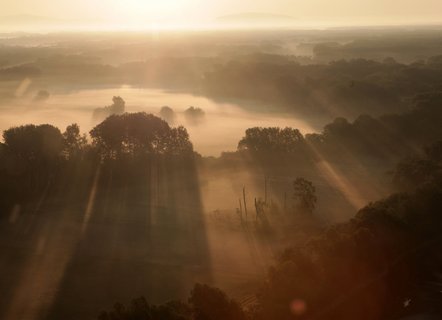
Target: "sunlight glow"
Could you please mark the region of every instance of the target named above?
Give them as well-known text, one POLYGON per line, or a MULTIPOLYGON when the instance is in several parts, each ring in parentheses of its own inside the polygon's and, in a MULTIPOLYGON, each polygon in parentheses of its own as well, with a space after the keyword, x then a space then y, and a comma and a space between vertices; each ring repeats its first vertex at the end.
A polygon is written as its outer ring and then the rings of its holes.
POLYGON ((154 12, 161 13, 173 11, 177 10, 184 2, 183 0, 169 0, 155 1, 133 0, 127 0, 123 2, 118 2, 122 9, 126 8, 128 11, 133 12, 153 11, 154 12))
POLYGON ((114 1, 114 13, 116 21, 119 21, 131 25, 136 24, 142 27, 146 22, 149 26, 151 22, 155 22, 161 25, 178 24, 185 21, 182 12, 183 9, 187 8, 191 5, 193 0, 170 0, 154 1, 132 0, 128 0, 126 1, 114 1))

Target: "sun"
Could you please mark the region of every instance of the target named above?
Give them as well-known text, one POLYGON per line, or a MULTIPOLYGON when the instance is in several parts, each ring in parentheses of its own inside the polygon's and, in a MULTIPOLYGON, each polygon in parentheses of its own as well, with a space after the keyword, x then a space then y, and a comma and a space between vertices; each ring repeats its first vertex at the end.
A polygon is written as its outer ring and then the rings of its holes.
POLYGON ((108 0, 113 6, 111 16, 113 23, 112 28, 125 29, 143 29, 163 30, 175 29, 179 30, 184 29, 198 29, 205 28, 207 17, 210 16, 204 5, 204 0, 108 0))

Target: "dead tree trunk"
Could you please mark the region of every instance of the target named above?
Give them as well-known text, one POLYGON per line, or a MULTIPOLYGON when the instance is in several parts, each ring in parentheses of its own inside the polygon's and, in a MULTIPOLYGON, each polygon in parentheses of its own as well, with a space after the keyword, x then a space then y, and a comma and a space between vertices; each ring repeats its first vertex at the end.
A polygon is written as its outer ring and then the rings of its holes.
POLYGON ((265 176, 265 183, 264 187, 265 191, 265 199, 264 197, 265 201, 265 204, 267 204, 267 176, 265 176))
POLYGON ((157 180, 156 182, 157 188, 156 188, 157 190, 157 206, 161 205, 160 204, 160 165, 161 164, 157 163, 157 178, 156 176, 157 180))
POLYGON ((239 212, 241 224, 243 224, 243 214, 242 205, 241 198, 239 198, 239 212))
POLYGON ((245 187, 243 187, 243 193, 244 209, 246 218, 246 222, 248 218, 248 212, 247 208, 246 195, 245 187))

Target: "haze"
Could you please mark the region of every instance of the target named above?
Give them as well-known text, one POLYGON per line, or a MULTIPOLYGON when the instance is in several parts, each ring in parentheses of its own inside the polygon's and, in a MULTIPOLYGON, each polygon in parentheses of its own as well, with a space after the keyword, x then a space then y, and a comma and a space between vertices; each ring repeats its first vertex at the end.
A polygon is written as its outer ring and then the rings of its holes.
POLYGON ((237 20, 230 24, 220 23, 217 17, 254 13, 270 15, 266 18, 262 16, 253 26, 269 27, 269 25, 289 27, 314 27, 360 25, 429 24, 433 24, 441 22, 442 3, 437 0, 395 0, 385 1, 381 0, 365 1, 341 0, 332 1, 324 0, 297 1, 285 0, 268 1, 260 0, 248 0, 236 1, 170 0, 156 1, 128 0, 124 1, 116 0, 101 1, 97 0, 82 0, 76 1, 26 0, 22 1, 4 0, 2 2, 3 30, 8 26, 14 29, 18 27, 11 17, 19 18, 22 28, 27 24, 55 28, 135 29, 166 28, 209 28, 232 27, 250 27, 249 20, 237 20), (277 14, 291 17, 294 21, 282 21, 276 18, 277 14))
POLYGON ((442 15, 441 0, 334 0, 240 0, 150 0, 0 0, 0 293, 0 320, 418 320, 442 319, 442 15))

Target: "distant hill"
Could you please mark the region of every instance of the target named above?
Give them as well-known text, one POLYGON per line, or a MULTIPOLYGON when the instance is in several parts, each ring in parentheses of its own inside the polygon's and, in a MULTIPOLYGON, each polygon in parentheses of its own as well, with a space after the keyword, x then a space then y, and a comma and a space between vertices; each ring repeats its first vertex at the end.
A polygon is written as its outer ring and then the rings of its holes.
POLYGON ((267 27, 270 26, 274 26, 278 27, 295 25, 293 24, 297 21, 294 17, 286 15, 277 14, 257 13, 249 12, 251 13, 243 13, 221 16, 216 19, 217 23, 224 25, 239 26, 254 26, 252 27, 263 26, 267 27))

